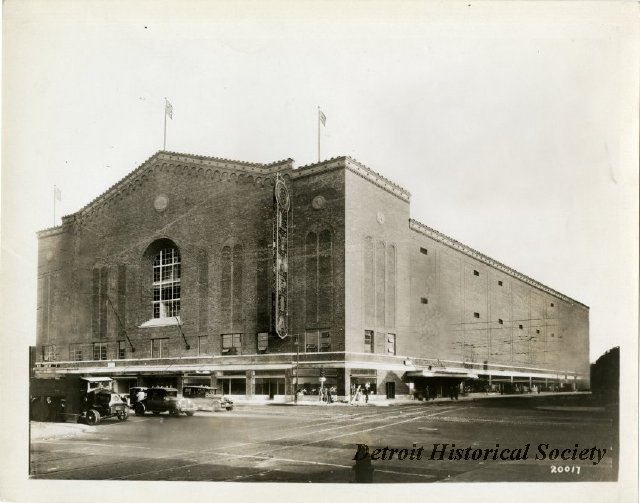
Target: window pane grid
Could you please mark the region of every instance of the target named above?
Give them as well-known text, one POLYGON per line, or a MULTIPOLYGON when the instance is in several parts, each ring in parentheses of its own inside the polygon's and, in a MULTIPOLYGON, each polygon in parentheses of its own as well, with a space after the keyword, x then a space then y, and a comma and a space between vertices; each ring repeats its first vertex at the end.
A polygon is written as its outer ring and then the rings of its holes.
POLYGON ((176 249, 172 248, 168 248, 160 251, 154 258, 153 275, 153 317, 158 318, 175 317, 180 315, 180 305, 181 289, 180 285, 181 269, 180 255, 176 249))
POLYGON ((330 331, 322 330, 305 331, 305 341, 304 352, 331 352, 331 335, 330 331))
POLYGON ((241 345, 242 334, 222 334, 222 354, 241 354, 242 343, 241 345))

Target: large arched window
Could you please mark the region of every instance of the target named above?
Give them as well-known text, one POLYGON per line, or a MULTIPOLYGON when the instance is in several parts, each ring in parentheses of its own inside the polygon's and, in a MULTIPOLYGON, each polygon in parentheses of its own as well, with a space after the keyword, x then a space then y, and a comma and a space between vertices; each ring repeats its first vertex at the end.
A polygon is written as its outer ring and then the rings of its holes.
POLYGON ((153 261, 153 298, 152 302, 153 312, 153 319, 176 317, 180 315, 181 280, 181 259, 179 251, 176 247, 168 246, 160 249, 155 255, 153 261))

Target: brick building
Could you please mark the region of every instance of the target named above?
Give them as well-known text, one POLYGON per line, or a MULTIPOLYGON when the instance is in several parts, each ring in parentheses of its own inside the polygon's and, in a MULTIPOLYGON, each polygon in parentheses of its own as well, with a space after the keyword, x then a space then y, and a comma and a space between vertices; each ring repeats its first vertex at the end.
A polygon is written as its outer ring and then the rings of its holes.
POLYGON ((317 393, 321 376, 344 397, 356 386, 368 383, 379 400, 426 390, 438 395, 461 383, 473 389, 577 388, 588 385, 588 307, 410 218, 408 191, 346 156, 295 169, 290 159, 266 165, 160 151, 84 208, 62 219, 62 225, 39 232, 38 311, 35 375, 71 373, 113 376, 121 393, 136 385, 211 384, 236 397, 285 399, 301 388, 307 396, 317 393))

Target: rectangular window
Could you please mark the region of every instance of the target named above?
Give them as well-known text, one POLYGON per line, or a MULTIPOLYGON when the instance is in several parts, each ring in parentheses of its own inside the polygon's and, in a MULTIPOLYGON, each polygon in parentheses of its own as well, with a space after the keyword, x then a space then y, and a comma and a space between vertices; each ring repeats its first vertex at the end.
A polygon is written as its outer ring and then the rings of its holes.
POLYGON ((538 328, 536 331, 536 334, 540 334, 540 330, 538 328))
POLYGON ((106 343, 103 343, 99 342, 97 343, 93 343, 93 360, 106 360, 107 358, 107 347, 106 343))
POLYGON ((428 250, 426 248, 420 247, 420 253, 425 254, 423 255, 427 255, 428 254, 428 250))
POLYGON ((268 349, 269 334, 267 332, 257 333, 257 345, 258 353, 267 353, 268 349))
POLYGON ((554 303, 550 303, 550 307, 554 307, 554 303))
POLYGON ((370 330, 365 330, 364 337, 364 352, 367 353, 373 353, 374 351, 374 332, 370 330))
POLYGON ((331 335, 329 330, 325 329, 321 329, 319 330, 307 330, 305 333, 305 346, 304 348, 305 352, 331 352, 331 335))
POLYGON ((198 355, 205 355, 209 353, 208 335, 203 335, 205 336, 199 336, 198 339, 198 355))
POLYGON ((126 359, 126 346, 125 341, 121 340, 122 341, 118 341, 117 358, 120 359, 126 359))
POLYGON ((428 304, 428 298, 424 297, 423 296, 420 300, 422 304, 428 304))
POLYGON ((151 358, 161 358, 169 356, 168 348, 169 338, 160 338, 156 339, 151 339, 151 358))
POLYGON ((320 338, 319 336, 320 344, 320 352, 330 352, 331 350, 331 339, 330 332, 326 331, 320 331, 320 338))
POLYGON ((387 353, 389 354, 396 355, 396 335, 394 334, 389 333, 388 335, 387 333, 387 353))
POLYGON ((242 354, 242 338, 241 334, 222 334, 222 340, 221 351, 223 355, 238 355, 242 354))
POLYGON ((71 361, 82 361, 82 348, 80 344, 70 344, 69 349, 69 357, 71 361))
POLYGON ((49 362, 56 361, 57 359, 57 354, 56 347, 57 346, 53 345, 42 346, 42 360, 45 362, 49 362))
POLYGON ((180 313, 181 286, 180 282, 181 274, 181 259, 178 250, 173 248, 162 249, 154 258, 153 269, 153 318, 167 318, 178 317, 180 313))
POLYGON ((502 319, 498 319, 498 323, 502 325, 503 324, 503 320, 502 319))
POLYGON ((499 279, 498 284, 499 286, 503 286, 503 282, 500 280, 499 279))
POLYGON ((474 276, 478 276, 480 275, 479 271, 475 270, 473 272, 474 276))
POLYGON ((519 329, 523 330, 521 329, 523 329, 523 325, 521 323, 519 326, 519 329))
POLYGON ((478 312, 474 312, 474 318, 480 318, 480 314, 478 312))

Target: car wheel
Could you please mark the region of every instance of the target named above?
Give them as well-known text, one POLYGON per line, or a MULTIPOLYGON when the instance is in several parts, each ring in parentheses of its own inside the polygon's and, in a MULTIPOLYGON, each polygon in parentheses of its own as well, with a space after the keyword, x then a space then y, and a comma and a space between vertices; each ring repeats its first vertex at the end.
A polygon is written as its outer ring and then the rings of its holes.
POLYGON ((178 409, 172 409, 170 412, 171 415, 175 416, 179 416, 180 414, 180 410, 178 409))
POLYGON ((188 411, 186 412, 185 412, 187 416, 193 416, 194 414, 194 412, 192 411, 188 411))
POLYGON ((140 404, 137 404, 135 407, 135 414, 138 416, 143 416, 145 413, 145 409, 144 405, 140 404))
POLYGON ((231 406, 230 406, 226 407, 227 412, 228 411, 230 411, 234 408, 231 406))
POLYGON ((119 421, 123 421, 127 420, 128 416, 128 411, 125 410, 120 412, 117 415, 119 421))
POLYGON ((92 425, 98 424, 100 421, 100 415, 98 411, 94 409, 90 409, 86 414, 86 416, 87 424, 92 425))

